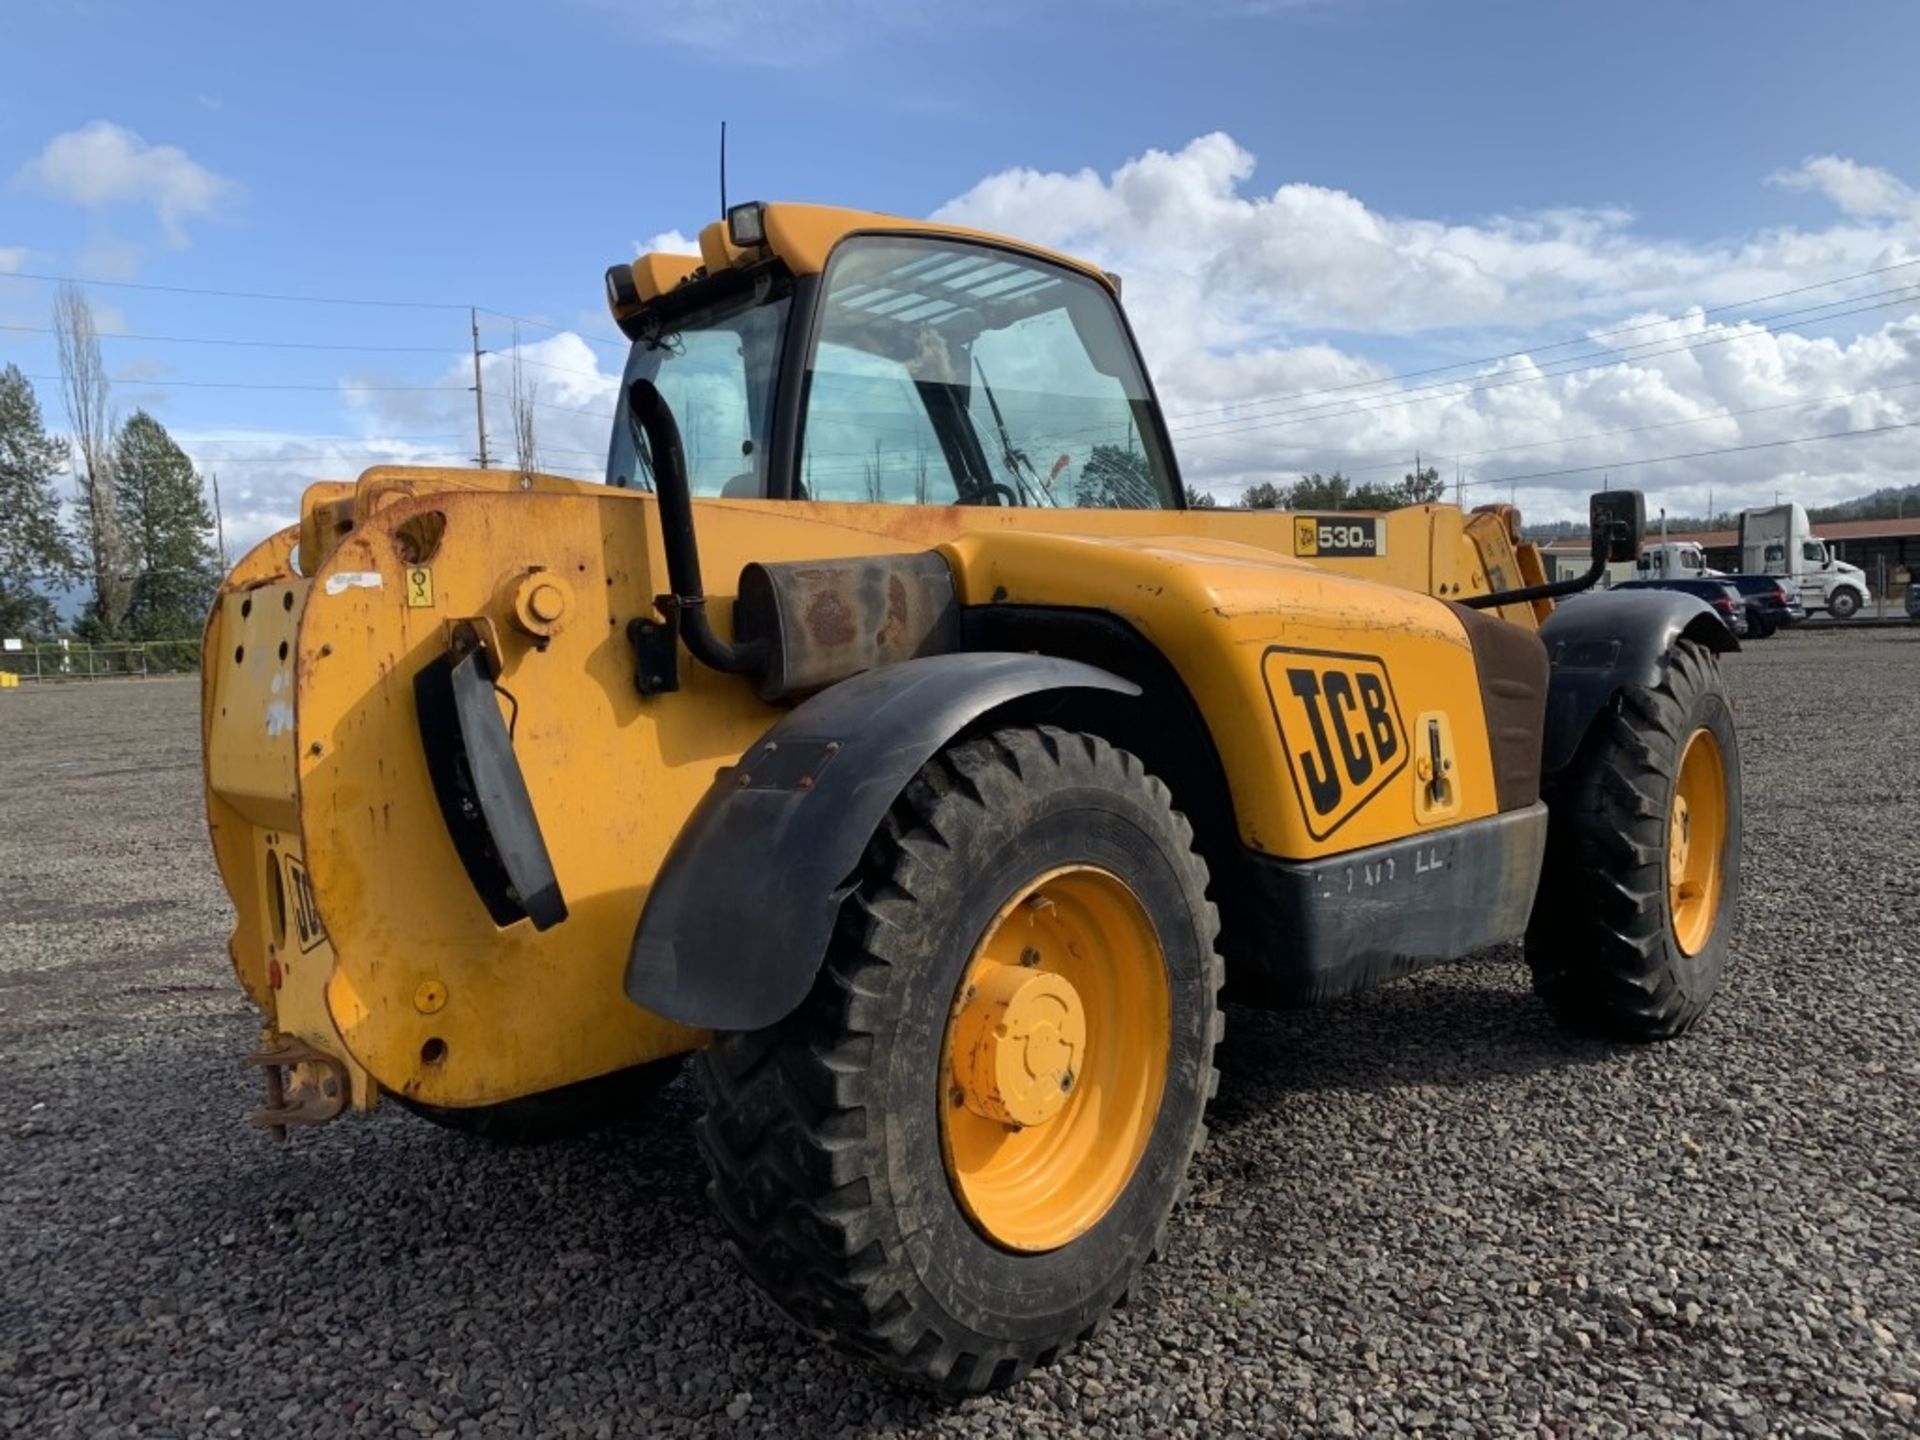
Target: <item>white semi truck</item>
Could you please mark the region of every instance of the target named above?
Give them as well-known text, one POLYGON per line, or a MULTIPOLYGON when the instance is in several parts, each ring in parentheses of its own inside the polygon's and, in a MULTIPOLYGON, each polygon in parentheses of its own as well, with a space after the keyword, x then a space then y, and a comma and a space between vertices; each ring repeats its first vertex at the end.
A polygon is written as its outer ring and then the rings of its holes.
POLYGON ((1824 610, 1836 619, 1850 619, 1872 598, 1863 569, 1836 559, 1827 543, 1812 534, 1806 511, 1797 502, 1743 510, 1739 516, 1741 571, 1782 576, 1797 585, 1801 600, 1808 611, 1824 610))

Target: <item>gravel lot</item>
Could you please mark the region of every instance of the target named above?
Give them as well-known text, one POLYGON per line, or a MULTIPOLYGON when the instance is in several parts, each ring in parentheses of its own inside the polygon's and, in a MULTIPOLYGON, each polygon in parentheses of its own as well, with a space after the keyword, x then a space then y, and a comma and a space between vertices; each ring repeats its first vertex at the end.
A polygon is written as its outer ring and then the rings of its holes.
POLYGON ((1920 835, 1920 748, 1909 733, 1920 630, 1786 635, 1729 661, 1746 765, 1747 898, 1727 991, 1694 1036, 1630 1052, 1562 1038, 1530 997, 1516 955, 1500 952, 1309 1015, 1231 1013, 1212 1134, 1166 1260, 1094 1343, 1016 1391, 951 1407, 889 1389, 798 1335, 732 1272, 705 1211, 684 1082, 630 1130, 539 1151, 499 1151, 393 1111, 273 1144, 241 1123, 257 1082, 237 1061, 256 1031, 222 958, 226 909, 201 835, 194 686, 177 680, 0 692, 0 1435, 1230 1434, 1315 1433, 1878 1435, 1920 1431, 1920 835))

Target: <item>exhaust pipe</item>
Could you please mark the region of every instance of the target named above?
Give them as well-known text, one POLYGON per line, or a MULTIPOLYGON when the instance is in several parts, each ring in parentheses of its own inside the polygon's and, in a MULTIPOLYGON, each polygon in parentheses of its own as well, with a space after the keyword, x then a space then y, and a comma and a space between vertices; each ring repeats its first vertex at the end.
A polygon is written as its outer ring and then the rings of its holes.
POLYGON ((636 449, 644 436, 653 471, 671 594, 655 598, 658 606, 697 660, 720 672, 759 677, 766 668, 765 644, 758 642, 731 643, 718 637, 707 615, 684 451, 677 424, 663 395, 652 381, 642 378, 631 383, 627 395, 628 422, 635 432, 636 449))

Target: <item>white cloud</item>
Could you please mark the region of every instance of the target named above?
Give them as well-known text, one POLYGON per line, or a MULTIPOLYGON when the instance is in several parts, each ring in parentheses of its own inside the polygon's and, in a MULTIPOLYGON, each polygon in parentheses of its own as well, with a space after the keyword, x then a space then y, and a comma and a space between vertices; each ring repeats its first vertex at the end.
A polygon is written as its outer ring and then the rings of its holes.
POLYGON ((700 252, 697 237, 690 237, 677 229, 671 229, 654 235, 644 242, 634 241, 635 256, 656 252, 693 256, 698 256, 700 252))
MULTIPOLYGON (((1600 465, 1677 514, 1770 501, 1775 490, 1818 505, 1920 475, 1920 429, 1631 467, 1625 461, 1920 421, 1920 305, 1909 303, 1773 333, 1755 320, 1849 294, 1863 298, 1910 281, 1920 302, 1920 266, 1747 308, 1733 302, 1920 258, 1914 226, 1886 208, 1904 182, 1886 175, 1874 202, 1810 187, 1836 205, 1834 223, 1697 241, 1652 235, 1626 210, 1606 205, 1448 221, 1383 213, 1347 191, 1296 183, 1258 189, 1253 155, 1223 134, 1144 154, 1109 173, 1014 170, 988 177, 940 210, 941 216, 1057 246, 1118 270, 1189 480, 1232 498, 1246 482, 1342 468, 1362 479, 1391 480, 1421 458, 1474 483, 1469 502, 1513 495, 1533 518, 1576 518, 1599 474, 1534 477, 1534 472, 1600 465), (1394 378, 1394 372, 1509 352, 1441 374, 1394 378), (1558 342, 1594 334, 1617 348, 1558 342)), ((305 483, 355 477, 374 457, 466 464, 474 449, 470 361, 451 359, 441 376, 355 374, 359 383, 438 384, 444 391, 341 391, 348 429, 369 437, 321 447, 292 436, 259 463, 222 469, 232 537, 287 523, 305 483)), ((566 331, 523 345, 524 379, 534 386, 541 466, 587 479, 599 476, 618 389, 619 350, 566 331)), ((491 447, 498 463, 513 464, 508 339, 496 334, 484 365, 491 447)), ((686 235, 668 230, 635 249, 691 249, 686 235)))
MULTIPOLYGON (((535 401, 536 451, 540 468, 559 474, 598 479, 602 474, 624 356, 615 347, 595 346, 576 332, 565 331, 521 344, 522 379, 535 401)), ((424 390, 342 390, 342 397, 355 426, 369 435, 443 434, 462 463, 469 463, 477 448, 473 404, 466 387, 472 384, 471 361, 451 360, 441 374, 427 381, 371 374, 353 374, 345 383, 370 385, 423 384, 438 387, 424 390)), ((510 337, 492 337, 482 361, 490 455, 495 464, 514 465, 511 407, 512 361, 510 337)))
POLYGON ((221 502, 221 517, 230 558, 236 560, 251 547, 298 518, 300 495, 309 484, 324 480, 350 480, 375 464, 465 464, 472 445, 457 438, 445 442, 338 435, 317 436, 241 426, 203 429, 181 427, 171 432, 203 476, 217 475, 221 502))
POLYGON ((1847 215, 1865 218, 1920 218, 1920 194, 1888 171, 1835 155, 1811 157, 1794 169, 1777 172, 1770 180, 1784 188, 1821 194, 1847 215))
POLYGON ((28 249, 22 246, 0 246, 0 273, 13 273, 25 267, 29 253, 28 249))
MULTIPOLYGON (((1482 483, 1542 471, 1920 419, 1920 322, 1907 306, 1865 312, 1815 335, 1776 333, 1710 308, 1920 257, 1910 218, 1913 192, 1894 176, 1839 160, 1811 162, 1784 182, 1825 194, 1847 218, 1822 230, 1777 229, 1701 243, 1652 235, 1617 205, 1446 221, 1381 213, 1346 191, 1298 182, 1258 189, 1253 154, 1218 132, 1173 151, 1148 150, 1107 174, 1016 169, 989 176, 936 212, 938 218, 992 229, 1083 255, 1119 273, 1189 480, 1231 496, 1247 483, 1338 467, 1378 481, 1412 468, 1413 453, 1482 483), (1396 382, 1383 353, 1415 370, 1461 357, 1531 351, 1513 358, 1396 382), (1623 325, 1643 326, 1602 346, 1555 343, 1623 325), (1593 439, 1603 432, 1653 425, 1667 427, 1593 439)), ((1816 504, 1905 480, 1920 467, 1920 431, 1627 469, 1615 477, 1677 511, 1766 499, 1779 487, 1816 504)), ((1597 475, 1519 481, 1517 498, 1541 518, 1574 517, 1597 475)), ((1746 310, 1760 316, 1920 280, 1915 268, 1746 310)))
POLYGON ((131 203, 150 207, 173 245, 187 245, 186 222, 220 215, 240 196, 241 186, 198 163, 176 146, 150 144, 134 131, 105 120, 98 120, 52 138, 40 154, 20 169, 15 182, 45 191, 92 210, 131 203))

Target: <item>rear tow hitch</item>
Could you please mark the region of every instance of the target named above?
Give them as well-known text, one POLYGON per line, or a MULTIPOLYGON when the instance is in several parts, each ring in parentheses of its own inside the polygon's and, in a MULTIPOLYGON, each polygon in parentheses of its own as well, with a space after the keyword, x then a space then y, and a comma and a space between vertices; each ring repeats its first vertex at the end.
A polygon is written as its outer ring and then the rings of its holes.
POLYGON ((344 1110, 350 1093, 346 1069, 339 1061, 292 1036, 268 1034, 259 1049, 245 1056, 245 1063, 262 1068, 267 1102, 249 1114, 249 1123, 268 1130, 275 1140, 286 1141, 288 1125, 320 1125, 332 1120, 344 1110))

